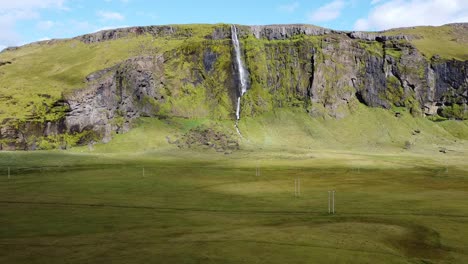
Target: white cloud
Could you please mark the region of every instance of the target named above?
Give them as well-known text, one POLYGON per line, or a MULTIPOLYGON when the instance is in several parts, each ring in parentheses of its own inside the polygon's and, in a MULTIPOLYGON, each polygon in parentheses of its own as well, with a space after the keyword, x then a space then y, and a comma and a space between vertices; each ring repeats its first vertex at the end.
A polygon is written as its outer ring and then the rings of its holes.
POLYGON ((72 26, 69 33, 71 33, 77 31, 88 31, 92 30, 94 26, 89 22, 88 21, 70 20, 69 22, 72 26))
POLYGON ((295 2, 291 3, 278 6, 278 10, 282 12, 288 13, 292 13, 295 12, 300 5, 298 2, 295 2))
POLYGON ((44 37, 42 38, 41 38, 37 41, 45 41, 50 40, 52 39, 48 37, 44 37))
POLYGON ((52 28, 55 24, 53 21, 48 20, 46 21, 39 21, 36 25, 36 27, 40 30, 48 30, 52 28))
POLYGON ((370 26, 368 20, 366 19, 359 19, 355 22, 354 26, 354 30, 360 31, 364 31, 369 30, 370 26))
POLYGON ((399 27, 403 27, 425 25, 431 25, 435 26, 457 22, 468 22, 468 1, 464 0, 411 0, 407 1, 399 0, 382 0, 376 2, 376 5, 372 8, 367 17, 358 19, 354 25, 354 30, 381 30, 399 27))
POLYGON ((372 0, 371 3, 371 5, 373 5, 377 4, 383 0, 372 0))
POLYGON ((346 2, 342 0, 336 0, 334 1, 329 3, 322 6, 318 9, 314 11, 309 14, 309 20, 313 22, 324 22, 334 20, 340 16, 343 9, 346 5, 346 2))
POLYGON ((7 47, 5 46, 0 45, 0 52, 2 51, 7 47))
POLYGON ((100 11, 96 14, 103 20, 123 20, 126 18, 123 15, 117 12, 105 11, 100 11))
POLYGON ((120 26, 105 26, 94 30, 94 32, 97 32, 105 30, 115 29, 120 28, 125 28, 130 26, 126 25, 122 25, 120 26))
POLYGON ((160 18, 156 13, 150 12, 145 12, 140 11, 136 12, 136 15, 140 17, 144 17, 148 18, 152 20, 156 20, 160 18))
POLYGON ((65 0, 23 0, 19 1, 5 0, 0 0, 1 11, 0 12, 7 12, 13 10, 29 10, 49 8, 53 8, 66 9, 65 4, 65 0))
POLYGON ((19 44, 21 39, 20 35, 15 31, 15 25, 18 20, 26 20, 38 18, 40 16, 37 12, 29 10, 16 10, 14 9, 7 13, 3 13, 3 9, 0 13, 0 45, 7 46, 12 46, 19 44))
POLYGON ((40 11, 44 9, 52 9, 67 10, 67 7, 65 6, 66 0, 20 0, 22 1, 14 0, 0 0, 0 46, 12 46, 21 44, 21 36, 16 32, 15 28, 17 21, 38 19, 40 16, 40 11))
MULTIPOLYGON (((130 2, 130 0, 120 0, 120 2, 125 4, 130 2)), ((109 3, 113 1, 114 0, 103 0, 108 3, 109 3)))

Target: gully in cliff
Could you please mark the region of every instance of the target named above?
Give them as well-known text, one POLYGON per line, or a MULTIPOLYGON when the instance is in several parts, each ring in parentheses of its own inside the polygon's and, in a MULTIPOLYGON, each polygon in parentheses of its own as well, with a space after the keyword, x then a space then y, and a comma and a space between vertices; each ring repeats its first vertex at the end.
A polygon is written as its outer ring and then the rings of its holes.
POLYGON ((240 112, 241 98, 247 91, 247 85, 248 81, 247 76, 247 71, 243 63, 241 56, 240 45, 239 43, 237 29, 235 25, 231 25, 231 37, 234 49, 235 61, 235 69, 237 69, 238 77, 239 78, 238 83, 238 87, 239 91, 237 100, 236 113, 236 122, 235 126, 237 131, 240 136, 241 134, 238 127, 238 122, 240 118, 240 112))

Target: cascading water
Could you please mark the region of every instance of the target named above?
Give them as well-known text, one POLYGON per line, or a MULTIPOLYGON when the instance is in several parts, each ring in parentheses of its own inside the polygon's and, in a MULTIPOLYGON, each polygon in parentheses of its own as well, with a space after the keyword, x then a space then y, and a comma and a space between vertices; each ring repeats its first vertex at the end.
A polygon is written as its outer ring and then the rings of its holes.
POLYGON ((241 56, 240 45, 239 43, 237 29, 235 25, 231 25, 231 36, 234 48, 235 56, 235 62, 237 67, 239 78, 239 96, 237 99, 236 118, 236 122, 235 126, 237 131, 240 136, 241 134, 238 127, 238 123, 240 118, 240 114, 241 98, 247 91, 247 73, 242 61, 241 56))

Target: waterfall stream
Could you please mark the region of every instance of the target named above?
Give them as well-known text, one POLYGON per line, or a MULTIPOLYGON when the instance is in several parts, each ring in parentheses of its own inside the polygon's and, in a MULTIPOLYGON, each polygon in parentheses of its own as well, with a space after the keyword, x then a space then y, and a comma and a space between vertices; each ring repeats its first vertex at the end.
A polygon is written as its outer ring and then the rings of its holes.
POLYGON ((234 48, 235 56, 235 64, 236 62, 239 78, 239 97, 237 98, 236 115, 236 121, 235 126, 237 131, 240 136, 242 136, 238 127, 238 123, 240 119, 240 116, 241 98, 247 91, 247 75, 246 70, 241 58, 240 44, 239 43, 237 29, 235 25, 231 25, 231 37, 234 48))

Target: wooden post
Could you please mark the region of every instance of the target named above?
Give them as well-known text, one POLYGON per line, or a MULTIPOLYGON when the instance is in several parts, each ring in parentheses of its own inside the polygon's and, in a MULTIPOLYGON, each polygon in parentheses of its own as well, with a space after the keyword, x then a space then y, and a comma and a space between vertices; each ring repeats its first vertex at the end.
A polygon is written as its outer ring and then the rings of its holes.
POLYGON ((294 196, 297 197, 297 179, 295 179, 294 184, 295 184, 294 189, 295 187, 294 192, 294 196))
POLYGON ((301 179, 297 178, 295 180, 295 191, 294 195, 295 197, 299 197, 300 195, 300 180, 301 179))
POLYGON ((297 191, 297 183, 295 178, 294 180, 294 197, 296 197, 297 191))
POLYGON ((298 196, 302 195, 301 194, 300 185, 300 178, 297 179, 298 183, 298 196))
POLYGON ((334 215, 335 213, 335 191, 332 191, 332 211, 334 215))

